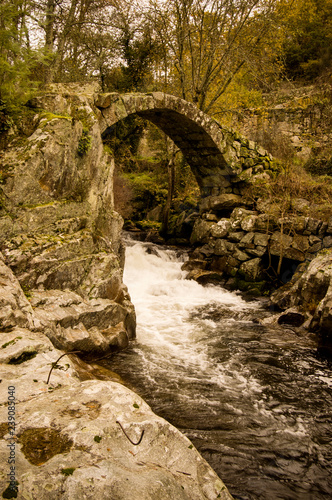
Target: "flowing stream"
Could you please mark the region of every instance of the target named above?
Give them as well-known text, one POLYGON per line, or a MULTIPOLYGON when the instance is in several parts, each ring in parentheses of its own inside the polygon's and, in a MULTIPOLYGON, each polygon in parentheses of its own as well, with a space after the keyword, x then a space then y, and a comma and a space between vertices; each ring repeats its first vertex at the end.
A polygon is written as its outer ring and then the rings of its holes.
POLYGON ((290 329, 260 325, 258 319, 271 315, 258 301, 246 301, 238 294, 213 286, 204 287, 193 281, 185 280, 181 270, 184 254, 168 248, 127 240, 124 281, 127 285, 137 313, 137 339, 127 350, 117 354, 108 363, 108 367, 122 376, 126 383, 146 400, 157 414, 165 418, 188 436, 200 452, 224 481, 235 499, 294 500, 332 499, 332 362, 320 355, 312 339, 299 337, 290 329))

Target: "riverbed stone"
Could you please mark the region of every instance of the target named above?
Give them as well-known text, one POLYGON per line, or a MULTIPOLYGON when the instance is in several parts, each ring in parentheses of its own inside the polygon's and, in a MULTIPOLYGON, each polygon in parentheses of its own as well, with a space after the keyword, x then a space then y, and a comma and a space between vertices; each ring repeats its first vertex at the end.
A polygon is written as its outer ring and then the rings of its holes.
POLYGON ((262 269, 261 259, 259 258, 255 258, 242 263, 239 270, 240 274, 244 276, 247 281, 258 281, 261 275, 262 269))
POLYGON ((220 219, 217 224, 213 225, 211 228, 211 236, 215 238, 221 238, 225 237, 228 233, 231 227, 231 222, 227 219, 220 219))
POLYGON ((286 311, 279 315, 278 320, 278 324, 292 325, 293 326, 298 327, 302 325, 306 321, 307 317, 307 315, 296 308, 291 308, 286 310, 286 311))
POLYGON ((301 269, 297 271, 290 282, 279 289, 271 295, 271 299, 272 303, 283 309, 293 308, 296 307, 299 311, 309 312, 313 317, 310 325, 310 329, 323 336, 331 342, 332 340, 331 331, 331 311, 332 304, 331 300, 332 274, 332 255, 331 250, 324 250, 324 253, 314 258, 310 264, 303 264, 301 269))

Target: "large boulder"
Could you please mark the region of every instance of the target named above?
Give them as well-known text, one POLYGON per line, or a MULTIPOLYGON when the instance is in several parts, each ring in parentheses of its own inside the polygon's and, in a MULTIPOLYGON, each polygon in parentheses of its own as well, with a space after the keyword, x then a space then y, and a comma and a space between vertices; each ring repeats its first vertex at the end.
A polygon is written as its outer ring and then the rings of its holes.
POLYGON ((307 317, 311 318, 309 325, 309 329, 317 333, 330 342, 332 341, 332 250, 324 250, 308 265, 304 264, 299 268, 289 283, 279 289, 271 295, 271 301, 273 305, 284 310, 292 309, 292 313, 296 310, 307 313, 307 317))

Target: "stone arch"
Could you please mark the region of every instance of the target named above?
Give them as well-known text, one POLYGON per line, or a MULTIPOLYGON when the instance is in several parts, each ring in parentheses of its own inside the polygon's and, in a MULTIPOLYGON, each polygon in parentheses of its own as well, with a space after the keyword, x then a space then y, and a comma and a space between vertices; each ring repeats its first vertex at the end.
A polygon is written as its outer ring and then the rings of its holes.
POLYGON ((101 110, 101 116, 99 122, 102 135, 119 121, 132 114, 136 114, 141 117, 148 120, 158 126, 166 135, 170 137, 179 148, 193 171, 201 191, 202 196, 215 195, 226 192, 232 192, 232 178, 238 173, 240 161, 236 156, 236 150, 232 152, 229 145, 229 137, 217 122, 205 114, 192 104, 174 96, 158 92, 149 94, 120 94, 114 93, 100 94, 94 103, 101 110))

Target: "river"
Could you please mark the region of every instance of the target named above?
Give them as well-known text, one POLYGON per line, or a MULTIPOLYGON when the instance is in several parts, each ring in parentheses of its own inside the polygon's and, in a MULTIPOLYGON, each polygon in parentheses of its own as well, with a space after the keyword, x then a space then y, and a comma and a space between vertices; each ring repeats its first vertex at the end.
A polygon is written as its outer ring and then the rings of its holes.
POLYGON ((222 479, 235 499, 248 500, 315 500, 332 499, 332 362, 319 353, 311 337, 302 338, 288 328, 261 326, 259 319, 270 315, 258 300, 246 301, 239 294, 214 286, 202 286, 195 282, 184 279, 185 273, 181 269, 185 254, 173 249, 127 240, 126 261, 124 278, 137 312, 137 340, 125 351, 118 353, 106 365, 120 375, 130 387, 142 396, 157 414, 167 419, 187 436, 222 479))

